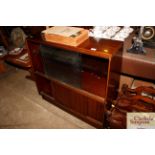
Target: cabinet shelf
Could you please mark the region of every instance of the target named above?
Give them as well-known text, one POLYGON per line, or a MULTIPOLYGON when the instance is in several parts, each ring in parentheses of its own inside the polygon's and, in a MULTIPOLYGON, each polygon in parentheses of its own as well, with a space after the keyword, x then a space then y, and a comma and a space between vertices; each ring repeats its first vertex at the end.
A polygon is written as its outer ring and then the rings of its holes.
MULTIPOLYGON (((41 73, 36 71, 35 74, 36 76, 40 76, 51 81, 52 81, 52 82, 57 84, 57 83, 65 87, 66 88, 68 88, 75 91, 76 92, 80 94, 83 94, 85 96, 89 96, 89 97, 94 99, 102 103, 104 103, 105 99, 105 96, 100 96, 90 92, 90 91, 85 90, 80 88, 78 88, 65 82, 63 82, 59 80, 56 78, 54 78, 45 74, 41 73)), ((103 85, 105 88, 104 82, 103 85)))

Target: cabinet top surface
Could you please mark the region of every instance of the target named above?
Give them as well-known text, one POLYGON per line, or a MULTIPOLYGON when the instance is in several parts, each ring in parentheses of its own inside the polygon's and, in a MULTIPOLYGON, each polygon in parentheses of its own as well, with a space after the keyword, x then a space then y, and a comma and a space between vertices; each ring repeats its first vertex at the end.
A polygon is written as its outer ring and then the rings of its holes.
POLYGON ((64 49, 73 51, 77 52, 94 56, 110 59, 113 55, 123 47, 123 42, 111 40, 101 39, 98 40, 94 38, 90 37, 84 42, 78 46, 77 47, 66 45, 50 42, 44 41, 41 37, 39 38, 29 39, 29 38, 26 40, 30 41, 41 44, 52 46, 60 48, 64 48, 64 49))

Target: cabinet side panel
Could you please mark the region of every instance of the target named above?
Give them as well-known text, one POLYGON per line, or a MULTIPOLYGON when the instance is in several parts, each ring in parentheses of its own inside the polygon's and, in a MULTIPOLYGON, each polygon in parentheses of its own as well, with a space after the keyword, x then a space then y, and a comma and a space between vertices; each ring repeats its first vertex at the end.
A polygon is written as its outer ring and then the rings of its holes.
MULTIPOLYGON (((116 55, 114 55, 109 62, 109 71, 108 84, 107 91, 106 100, 109 101, 113 100, 117 98, 119 85, 120 81, 120 74, 122 63, 121 59, 118 59, 116 55)), ((121 47, 120 51, 117 52, 120 52, 122 53, 122 48, 121 47)))

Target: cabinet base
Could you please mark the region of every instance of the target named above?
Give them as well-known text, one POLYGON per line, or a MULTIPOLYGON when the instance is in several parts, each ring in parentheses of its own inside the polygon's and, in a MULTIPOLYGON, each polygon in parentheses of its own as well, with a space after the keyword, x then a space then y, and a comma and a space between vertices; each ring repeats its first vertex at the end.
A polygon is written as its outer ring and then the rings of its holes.
POLYGON ((64 106, 56 101, 55 99, 54 101, 54 98, 42 92, 40 94, 42 95, 43 99, 44 99, 60 108, 79 118, 84 121, 97 128, 101 128, 99 129, 103 128, 103 123, 96 120, 88 116, 85 116, 71 109, 66 107, 67 106, 64 106))

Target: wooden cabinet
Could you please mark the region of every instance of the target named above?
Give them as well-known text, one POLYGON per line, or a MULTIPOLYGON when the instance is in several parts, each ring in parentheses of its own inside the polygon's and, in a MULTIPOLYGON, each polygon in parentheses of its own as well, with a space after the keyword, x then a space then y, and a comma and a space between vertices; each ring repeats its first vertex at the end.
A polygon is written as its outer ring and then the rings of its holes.
POLYGON ((41 56, 39 50, 39 44, 31 43, 28 44, 29 51, 29 55, 30 55, 33 67, 34 72, 35 71, 42 72, 43 74, 43 66, 41 56))
POLYGON ((39 93, 45 92, 44 93, 53 97, 53 94, 51 82, 50 80, 42 76, 38 75, 37 76, 36 74, 35 79, 39 93))
POLYGON ((97 101, 93 99, 87 98, 87 113, 86 114, 88 118, 95 122, 95 121, 102 122, 103 122, 103 116, 104 108, 104 104, 101 102, 97 101))
POLYGON ((27 44, 29 48, 29 52, 33 66, 33 70, 38 91, 43 97, 45 99, 53 103, 72 114, 93 125, 98 128, 102 128, 104 124, 103 120, 104 112, 104 106, 105 100, 112 99, 117 96, 117 88, 119 80, 117 76, 113 77, 113 72, 115 72, 115 66, 113 62, 116 53, 122 49, 122 43, 117 41, 105 40, 100 40, 98 43, 94 38, 90 38, 79 46, 75 47, 42 41, 41 39, 28 39, 27 44), (92 50, 92 48, 97 50, 92 50))
POLYGON ((56 101, 57 101, 61 104, 67 108, 68 108, 76 112, 77 113, 84 115, 86 115, 86 110, 87 102, 86 97, 81 95, 77 93, 72 89, 66 87, 57 83, 56 83, 52 86, 54 86, 54 90, 55 92, 54 96, 56 101))

